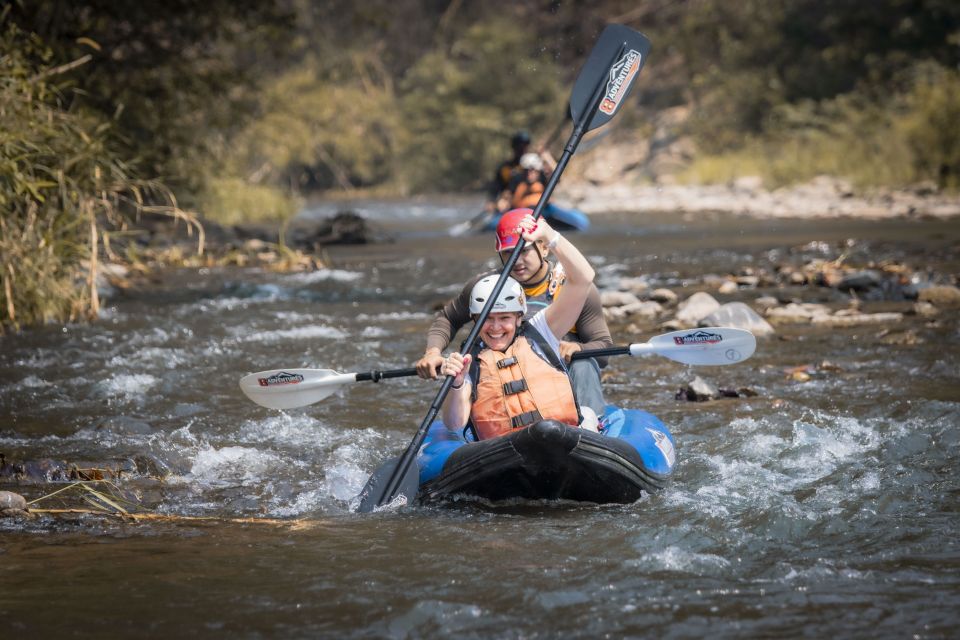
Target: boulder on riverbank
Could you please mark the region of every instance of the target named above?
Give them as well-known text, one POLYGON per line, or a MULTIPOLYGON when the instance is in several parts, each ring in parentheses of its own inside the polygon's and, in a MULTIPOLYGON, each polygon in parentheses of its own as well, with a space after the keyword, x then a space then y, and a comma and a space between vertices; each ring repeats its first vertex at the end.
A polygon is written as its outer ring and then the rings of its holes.
POLYGON ((297 220, 291 226, 288 232, 288 240, 291 245, 302 250, 317 251, 328 245, 358 245, 388 242, 392 240, 381 231, 377 230, 362 216, 351 210, 343 210, 331 217, 307 220, 297 220))

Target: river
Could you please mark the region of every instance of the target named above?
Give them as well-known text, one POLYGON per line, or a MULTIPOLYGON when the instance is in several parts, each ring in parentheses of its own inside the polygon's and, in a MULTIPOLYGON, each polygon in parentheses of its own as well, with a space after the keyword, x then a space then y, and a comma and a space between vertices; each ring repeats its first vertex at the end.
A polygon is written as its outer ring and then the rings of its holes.
MULTIPOLYGON (((236 382, 245 373, 272 368, 315 367, 350 372, 411 366, 420 354, 433 308, 493 259, 491 237, 448 238, 443 231, 465 214, 458 202, 359 203, 358 209, 396 240, 387 244, 328 248, 329 269, 301 275, 232 268, 170 271, 147 289, 120 293, 92 325, 55 326, 0 338, 0 450, 8 460, 131 461, 118 486, 139 496, 139 509, 171 517, 135 523, 84 514, 0 520, 0 615, 15 637, 467 638, 924 637, 954 637, 960 620, 960 376, 957 315, 906 316, 898 327, 913 338, 891 344, 881 326, 829 329, 784 325, 745 364, 697 371, 664 359, 614 358, 604 378, 608 401, 656 413, 670 427, 677 442, 678 469, 666 490, 627 506, 520 505, 493 507, 467 503, 363 515, 352 512, 352 500, 377 465, 408 445, 438 386, 413 378, 355 384, 311 407, 283 412, 260 408, 241 395, 236 382), (726 388, 750 387, 757 396, 698 403, 675 400, 675 393, 697 373, 726 388), (793 378, 788 368, 825 361, 805 383, 793 378)), ((686 297, 700 276, 816 256, 898 261, 954 276, 960 271, 958 221, 755 220, 736 216, 596 216, 591 231, 571 237, 597 268, 600 288, 642 274, 686 297)), ((646 341, 656 328, 614 325, 616 343, 646 341)), ((0 485, 34 500, 62 485, 0 485)), ((836 291, 805 286, 796 297, 838 303, 836 291)), ((752 300, 767 290, 742 290, 720 300, 752 300)), ((871 309, 907 308, 903 302, 866 302, 871 309)))

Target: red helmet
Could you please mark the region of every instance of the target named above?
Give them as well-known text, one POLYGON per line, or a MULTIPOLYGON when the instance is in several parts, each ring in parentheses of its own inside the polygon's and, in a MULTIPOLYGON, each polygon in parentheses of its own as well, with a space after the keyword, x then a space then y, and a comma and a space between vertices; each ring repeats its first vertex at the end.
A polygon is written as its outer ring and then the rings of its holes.
POLYGON ((528 208, 519 208, 508 211, 501 216, 496 229, 496 251, 499 252, 514 248, 518 243, 520 239, 520 234, 516 231, 520 221, 525 217, 533 213, 533 210, 528 208))

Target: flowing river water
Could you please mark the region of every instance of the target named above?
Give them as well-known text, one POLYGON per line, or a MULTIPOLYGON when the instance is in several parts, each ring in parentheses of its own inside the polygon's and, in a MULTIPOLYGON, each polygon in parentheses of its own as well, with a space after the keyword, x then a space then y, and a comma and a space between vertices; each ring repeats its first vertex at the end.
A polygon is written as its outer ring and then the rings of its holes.
MULTIPOLYGON (((139 495, 141 509, 172 517, 134 523, 96 515, 0 519, 0 616, 13 636, 437 638, 669 637, 954 637, 960 618, 960 376, 956 312, 930 319, 910 314, 894 327, 910 340, 884 341, 884 326, 842 328, 780 327, 746 364, 695 371, 664 359, 613 358, 604 378, 609 402, 656 413, 671 429, 677 442, 678 468, 667 490, 627 506, 545 505, 487 506, 467 503, 363 515, 351 512, 352 501, 378 463, 406 448, 438 387, 414 378, 354 384, 314 406, 283 412, 260 408, 241 395, 236 382, 245 373, 272 368, 311 367, 350 372, 411 366, 420 353, 433 308, 493 258, 490 236, 448 239, 443 230, 463 216, 462 205, 362 202, 357 209, 395 237, 395 243, 329 248, 330 268, 305 275, 234 269, 170 271, 152 288, 115 297, 94 324, 57 326, 0 338, 0 450, 8 460, 131 461, 120 486, 139 495), (693 404, 674 396, 696 373, 723 387, 751 387, 757 396, 693 404), (787 368, 830 360, 806 382, 789 377, 787 368)), ((600 288, 639 274, 686 297, 699 276, 814 257, 891 260, 956 276, 960 262, 956 221, 760 221, 729 216, 622 216, 595 217, 592 231, 573 237, 597 268, 600 288)), ((652 326, 612 325, 616 343, 644 341, 658 331, 652 326)), ((798 298, 844 304, 834 290, 798 288, 798 298)), ((33 500, 62 486, 0 484, 33 500)), ((720 299, 751 301, 765 291, 744 290, 720 299)), ((866 303, 873 310, 910 307, 895 301, 866 303)))

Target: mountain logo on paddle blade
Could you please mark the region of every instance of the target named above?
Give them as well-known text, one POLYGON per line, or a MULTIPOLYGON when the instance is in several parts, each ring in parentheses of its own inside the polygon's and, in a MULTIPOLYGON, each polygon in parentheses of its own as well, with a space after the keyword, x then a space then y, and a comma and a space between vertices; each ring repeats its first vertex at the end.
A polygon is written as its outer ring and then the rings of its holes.
POLYGON ((639 70, 642 57, 639 51, 631 49, 610 68, 610 76, 608 81, 605 95, 599 107, 600 111, 608 115, 613 115, 619 106, 621 100, 626 93, 639 70))
POLYGON ((259 385, 263 387, 288 384, 297 384, 304 381, 303 375, 286 372, 281 372, 265 378, 258 378, 259 385))
POLYGON ((716 344, 723 340, 721 335, 716 333, 700 330, 681 336, 674 336, 674 342, 678 345, 716 344))

